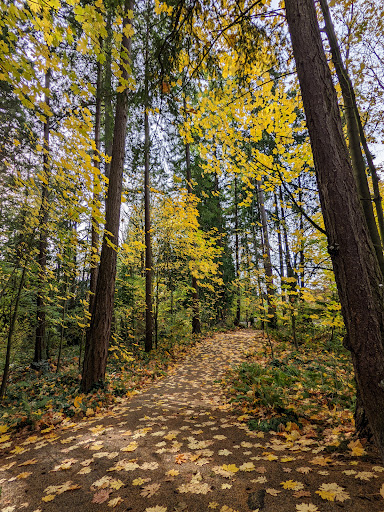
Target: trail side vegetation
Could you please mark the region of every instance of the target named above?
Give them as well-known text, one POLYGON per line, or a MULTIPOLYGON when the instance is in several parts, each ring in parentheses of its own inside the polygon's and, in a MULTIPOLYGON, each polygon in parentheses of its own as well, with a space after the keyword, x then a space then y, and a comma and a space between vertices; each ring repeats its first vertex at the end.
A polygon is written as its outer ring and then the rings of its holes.
POLYGON ((0 0, 0 305, 1 423, 14 427, 46 429, 68 417, 90 416, 164 375, 202 337, 215 331, 246 328, 263 332, 264 350, 248 356, 250 361, 230 370, 223 381, 229 401, 236 403, 251 428, 274 431, 291 423, 315 422, 323 432, 332 423, 342 438, 344 429, 374 442, 384 458, 384 286, 384 238, 380 146, 384 140, 383 111, 384 5, 377 0, 312 1, 190 0, 83 0, 0 0))

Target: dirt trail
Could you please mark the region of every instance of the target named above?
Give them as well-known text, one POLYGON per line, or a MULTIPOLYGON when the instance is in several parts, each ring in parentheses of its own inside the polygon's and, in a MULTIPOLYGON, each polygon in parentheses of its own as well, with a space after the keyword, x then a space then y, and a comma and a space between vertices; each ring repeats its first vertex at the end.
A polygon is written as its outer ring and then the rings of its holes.
POLYGON ((198 344, 184 361, 175 367, 171 374, 148 389, 99 416, 34 435, 21 441, 17 440, 0 455, 1 512, 25 511, 30 512, 120 511, 145 512, 204 512, 212 510, 223 512, 259 510, 265 512, 323 512, 344 510, 350 512, 384 512, 384 499, 379 493, 384 481, 383 467, 377 462, 324 454, 317 442, 304 434, 287 439, 278 434, 262 434, 249 431, 226 402, 217 381, 228 366, 240 362, 261 343, 257 333, 245 330, 237 333, 219 334, 198 344))

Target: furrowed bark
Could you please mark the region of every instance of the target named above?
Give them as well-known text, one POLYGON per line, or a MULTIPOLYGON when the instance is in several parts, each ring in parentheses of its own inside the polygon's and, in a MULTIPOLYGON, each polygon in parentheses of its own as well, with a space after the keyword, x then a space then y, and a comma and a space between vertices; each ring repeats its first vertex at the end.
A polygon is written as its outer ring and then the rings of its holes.
POLYGON ((337 98, 323 48, 313 0, 286 0, 286 13, 301 90, 317 175, 319 193, 328 240, 328 249, 331 257, 348 338, 347 345, 351 353, 355 374, 362 400, 377 447, 384 461, 384 312, 383 279, 362 209, 343 133, 337 98))

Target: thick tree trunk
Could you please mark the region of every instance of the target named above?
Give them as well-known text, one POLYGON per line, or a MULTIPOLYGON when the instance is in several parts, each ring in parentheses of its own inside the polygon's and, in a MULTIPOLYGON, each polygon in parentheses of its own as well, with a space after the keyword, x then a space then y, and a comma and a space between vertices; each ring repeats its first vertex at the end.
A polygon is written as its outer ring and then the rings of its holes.
POLYGON ((276 305, 274 304, 275 290, 273 279, 273 275, 271 259, 271 252, 269 238, 267 219, 265 208, 265 202, 263 190, 259 181, 257 184, 257 192, 259 209, 263 235, 264 245, 263 261, 264 265, 266 284, 267 292, 268 314, 268 324, 274 330, 277 326, 276 305))
MULTIPOLYGON (((127 91, 118 93, 115 121, 111 167, 106 203, 106 216, 105 231, 103 239, 93 312, 89 331, 87 335, 81 385, 82 392, 88 392, 95 386, 103 386, 104 382, 113 313, 113 309, 116 273, 118 238, 119 233, 121 200, 127 119, 128 112, 127 101, 127 91)), ((131 41, 123 32, 120 69, 122 74, 122 83, 128 79, 128 69, 131 50, 131 41)), ((124 29, 132 21, 127 17, 133 6, 133 0, 125 0, 125 16, 123 24, 124 29)))
MULTIPOLYGON (((340 85, 343 99, 348 136, 349 146, 349 151, 351 158, 352 166, 361 202, 369 231, 376 253, 381 270, 384 276, 384 262, 383 247, 380 238, 375 218, 363 154, 361 148, 361 144, 358 120, 359 116, 353 86, 348 73, 345 68, 329 11, 328 5, 326 0, 320 0, 321 7, 325 23, 325 28, 330 46, 332 55, 332 59, 340 85)), ((382 228, 382 237, 384 229, 381 205, 380 203, 378 213, 382 215, 378 217, 382 228)))
MULTIPOLYGON (((50 174, 49 153, 50 123, 49 116, 46 116, 46 120, 44 124, 43 165, 43 172, 44 180, 42 184, 41 204, 39 214, 39 228, 40 232, 39 241, 39 251, 38 260, 39 268, 37 298, 37 321, 35 337, 35 349, 33 363, 39 363, 44 359, 46 322, 45 297, 45 287, 47 260, 48 214, 49 214, 48 193, 48 186, 50 174)), ((49 68, 45 74, 45 89, 46 89, 44 101, 48 109, 50 105, 50 85, 51 71, 49 68)))
POLYGON ((328 248, 332 261, 348 337, 347 345, 351 352, 356 377, 362 400, 377 447, 384 461, 384 350, 383 346, 384 316, 384 302, 381 272, 362 209, 343 133, 337 98, 323 48, 313 0, 286 0, 286 12, 303 100, 317 175, 320 198, 328 240, 328 248))

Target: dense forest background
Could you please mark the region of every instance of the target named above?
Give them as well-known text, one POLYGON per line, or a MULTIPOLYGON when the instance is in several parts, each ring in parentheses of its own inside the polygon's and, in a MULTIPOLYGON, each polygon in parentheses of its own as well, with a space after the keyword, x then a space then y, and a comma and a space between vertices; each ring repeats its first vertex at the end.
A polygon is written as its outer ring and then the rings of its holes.
MULTIPOLYGON (((6 401, 8 380, 24 371, 30 362, 35 370, 59 374, 63 367, 72 374, 71 386, 82 371, 82 392, 104 386, 106 365, 120 378, 123 366, 140 375, 137 361, 148 361, 152 353, 168 361, 193 334, 232 327, 257 327, 303 351, 308 344, 341 352, 345 331, 330 255, 335 249, 327 239, 320 204, 313 157, 283 6, 266 1, 136 1, 88 1, 30 0, 23 2, 1 1, 0 66, 0 360, 4 370, 0 395, 6 401)), ((384 232, 379 164, 368 148, 383 141, 383 3, 373 0, 331 2, 330 10, 324 0, 317 7, 325 49, 339 101, 340 113, 363 209, 379 265, 383 269, 382 243, 384 232)), ((127 391, 115 384, 116 393, 127 391)))

